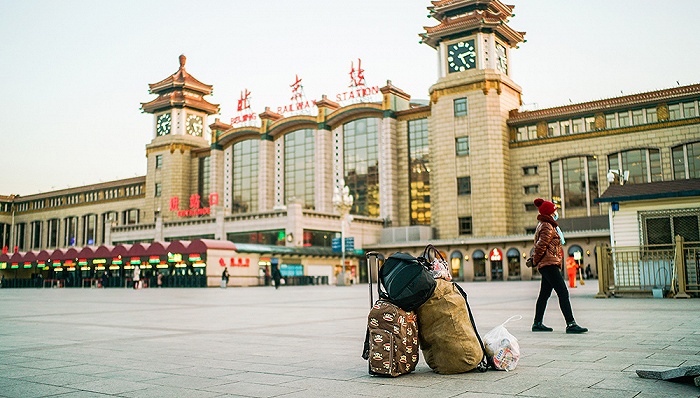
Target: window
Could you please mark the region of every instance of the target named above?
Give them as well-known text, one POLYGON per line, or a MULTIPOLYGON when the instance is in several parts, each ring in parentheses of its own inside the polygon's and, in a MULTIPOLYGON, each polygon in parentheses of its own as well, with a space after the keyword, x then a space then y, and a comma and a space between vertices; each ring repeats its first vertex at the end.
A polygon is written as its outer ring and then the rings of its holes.
POLYGON ((527 126, 527 133, 528 139, 532 140, 533 139, 537 139, 537 125, 527 126))
POLYGON ((606 125, 606 129, 610 129, 617 128, 617 122, 616 115, 614 114, 606 114, 605 117, 606 125))
POLYGON ((680 104, 674 104, 668 106, 669 116, 669 120, 677 120, 681 118, 681 111, 680 104))
POLYGON ((309 129, 303 129, 288 133, 284 137, 284 175, 285 203, 287 204, 294 200, 300 201, 304 209, 315 209, 315 180, 314 176, 315 166, 315 158, 314 153, 315 143, 313 130, 309 129))
POLYGON ((656 108, 647 108, 646 111, 646 119, 647 123, 654 123, 658 122, 658 119, 657 112, 656 108))
POLYGON ((626 127, 630 125, 629 113, 628 111, 624 111, 622 112, 618 112, 618 117, 619 127, 626 127))
POLYGON ((42 227, 42 221, 33 221, 31 224, 31 240, 30 245, 31 249, 41 249, 42 227))
POLYGON ((157 169, 161 169, 163 165, 163 155, 156 155, 155 160, 155 168, 157 169))
POLYGON ((124 210, 123 215, 124 225, 133 225, 138 224, 139 220, 139 210, 137 209, 131 209, 129 210, 124 210))
POLYGON ((83 240, 84 244, 89 245, 96 245, 97 227, 97 214, 88 214, 83 217, 83 240))
POLYGON ((456 154, 457 156, 461 156, 468 155, 470 150, 469 145, 469 137, 459 137, 457 138, 456 139, 456 154))
POLYGON ((467 98, 460 98, 454 100, 454 115, 455 117, 462 116, 466 116, 467 114, 467 98))
POLYGON ((673 175, 675 180, 700 178, 700 141, 678 146, 672 148, 673 175))
POLYGON ((644 119, 643 110, 634 110, 630 113, 632 113, 632 124, 635 125, 641 125, 645 123, 644 119))
POLYGON ((485 279, 486 274, 485 267, 485 253, 481 250, 477 250, 473 252, 472 257, 474 265, 474 278, 477 279, 481 279, 481 280, 485 279))
POLYGON ((591 116, 592 117, 586 117, 585 120, 584 118, 586 131, 591 132, 589 131, 594 131, 596 130, 595 121, 595 117, 591 116))
POLYGON ((561 135, 567 135, 571 133, 570 125, 570 121, 566 120, 567 121, 563 121, 559 122, 560 126, 560 131, 561 135))
POLYGON ((550 162, 552 187, 551 188, 552 196, 561 198, 563 217, 566 209, 585 208, 589 214, 593 199, 598 198, 598 171, 595 157, 572 157, 550 162))
POLYGON ((252 139, 236 143, 233 147, 233 159, 232 164, 233 168, 232 199, 231 207, 232 213, 253 213, 258 211, 258 151, 260 139, 252 139))
POLYGON ((161 197, 162 193, 162 183, 155 183, 155 197, 161 197))
POLYGON ((47 248, 57 248, 59 240, 60 220, 58 219, 49 219, 48 222, 48 241, 47 248))
POLYGON ((608 156, 608 170, 616 170, 629 171, 629 178, 627 183, 637 184, 642 183, 661 181, 663 180, 661 169, 660 151, 657 149, 635 149, 612 154, 608 156))
POLYGON ((428 122, 426 118, 408 121, 408 135, 409 169, 410 221, 411 225, 430 225, 431 218, 430 195, 430 171, 428 137, 428 122))
POLYGON ((66 217, 64 220, 65 230, 63 246, 75 246, 78 244, 77 239, 77 233, 78 221, 77 217, 66 217))
POLYGON ((696 116, 697 115, 694 102, 687 102, 689 103, 684 103, 682 104, 683 108, 683 117, 686 118, 691 118, 696 116))
POLYGON ((700 209, 685 209, 673 211, 660 211, 648 212, 640 214, 640 220, 642 225, 644 242, 649 245, 670 245, 674 243, 674 237, 679 234, 686 242, 696 242, 700 241, 700 209))
POLYGON ((537 166, 525 166, 527 167, 523 167, 523 174, 526 175, 536 175, 538 174, 538 170, 537 166))
POLYGON ((470 178, 471 177, 468 176, 464 177, 458 177, 457 180, 457 190, 458 195, 466 195, 471 194, 471 183, 470 178))
MULTIPOLYGON (((380 211, 378 153, 378 118, 366 118, 352 121, 343 125, 344 171, 345 182, 354 198, 354 203, 350 213, 372 217, 379 217, 380 211)), ((313 167, 311 172, 315 173, 313 167)))
POLYGON ((515 248, 511 248, 507 250, 506 255, 508 267, 508 273, 509 279, 515 279, 520 277, 520 263, 521 259, 520 252, 515 248))
POLYGON ((525 203, 525 211, 529 212, 533 212, 538 210, 534 203, 525 203))
POLYGON ((304 229, 303 234, 303 246, 308 247, 308 246, 323 247, 332 247, 332 238, 340 237, 340 233, 335 231, 311 230, 304 229))
POLYGON ((584 123, 584 119, 580 118, 576 119, 572 119, 572 133, 577 134, 575 133, 580 133, 585 131, 584 123))
POLYGON ((458 219, 459 223, 459 235, 471 235, 472 233, 472 217, 461 217, 458 219))
POLYGON ((112 242, 105 242, 106 234, 106 226, 109 225, 114 225, 114 226, 118 225, 118 213, 114 211, 110 211, 112 212, 107 212, 102 214, 101 219, 101 242, 104 244, 109 244, 112 242))
POLYGON ((560 134, 560 126, 558 122, 550 122, 552 123, 548 123, 548 136, 559 136, 560 134))
POLYGON ((200 197, 200 207, 204 208, 209 206, 210 182, 210 156, 199 158, 198 188, 197 191, 200 197))
POLYGON ((527 131, 526 127, 518 127, 516 130, 516 141, 522 141, 527 139, 527 131))
POLYGON ((527 195, 531 194, 535 194, 539 193, 539 185, 531 185, 527 186, 524 186, 524 193, 527 195))

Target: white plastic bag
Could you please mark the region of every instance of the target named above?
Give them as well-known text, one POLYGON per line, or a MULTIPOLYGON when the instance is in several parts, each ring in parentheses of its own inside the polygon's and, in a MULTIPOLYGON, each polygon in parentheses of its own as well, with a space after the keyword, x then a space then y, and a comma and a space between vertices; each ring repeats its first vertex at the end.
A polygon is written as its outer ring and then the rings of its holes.
POLYGON ((510 321, 522 319, 521 315, 516 315, 509 318, 504 322, 494 328, 485 335, 483 339, 486 353, 492 361, 495 368, 501 370, 509 371, 515 369, 520 356, 520 351, 517 339, 505 328, 505 324, 510 321))

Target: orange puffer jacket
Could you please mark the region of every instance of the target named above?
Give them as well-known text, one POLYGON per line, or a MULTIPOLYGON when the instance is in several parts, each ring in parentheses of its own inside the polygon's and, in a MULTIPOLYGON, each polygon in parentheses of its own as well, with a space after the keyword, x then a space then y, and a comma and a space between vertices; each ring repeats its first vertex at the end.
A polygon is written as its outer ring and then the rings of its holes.
POLYGON ((534 237, 534 247, 533 260, 538 269, 547 266, 555 265, 561 268, 562 266, 562 247, 560 237, 556 230, 555 226, 549 222, 540 220, 536 229, 534 237))

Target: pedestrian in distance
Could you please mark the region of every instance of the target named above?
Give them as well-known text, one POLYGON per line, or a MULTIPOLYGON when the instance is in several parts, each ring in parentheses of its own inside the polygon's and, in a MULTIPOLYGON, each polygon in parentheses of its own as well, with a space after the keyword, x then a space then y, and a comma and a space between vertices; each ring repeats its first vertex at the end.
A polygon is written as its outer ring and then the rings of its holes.
POLYGON ((222 274, 221 287, 225 289, 226 288, 229 281, 229 274, 227 268, 224 267, 224 270, 222 274))
POLYGON ((569 288, 577 288, 576 283, 576 279, 579 267, 579 266, 574 257, 570 255, 566 260, 566 267, 569 283, 569 288))
POLYGON ((566 333, 584 333, 589 330, 580 326, 575 321, 569 298, 569 293, 561 273, 563 251, 562 245, 566 242, 557 222, 558 216, 556 205, 552 202, 537 198, 534 203, 539 213, 537 217, 538 223, 535 233, 534 240, 533 261, 542 277, 539 295, 536 304, 534 322, 532 328, 532 332, 550 332, 554 330, 544 325, 543 320, 547 303, 553 289, 558 296, 560 308, 566 321, 566 333))
POLYGON ((134 267, 133 274, 133 289, 139 289, 140 281, 140 274, 141 272, 139 264, 134 267))
POLYGON ((278 289, 280 285, 281 279, 281 273, 277 265, 272 265, 272 277, 274 281, 275 290, 276 289, 278 289))

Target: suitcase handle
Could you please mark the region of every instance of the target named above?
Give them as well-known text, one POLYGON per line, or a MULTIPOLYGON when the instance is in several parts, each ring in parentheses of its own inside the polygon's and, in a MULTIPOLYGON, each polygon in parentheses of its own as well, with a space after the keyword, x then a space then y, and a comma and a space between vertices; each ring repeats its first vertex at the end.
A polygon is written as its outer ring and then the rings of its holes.
MULTIPOLYGON (((371 251, 366 253, 367 264, 368 270, 368 281, 370 301, 370 308, 372 308, 374 304, 373 296, 372 281, 372 263, 370 259, 372 257, 374 257, 374 262, 377 267, 377 275, 379 272, 379 267, 378 265, 379 257, 383 255, 378 252, 371 251)), ((377 288, 379 297, 381 298, 380 281, 378 277, 377 288)))

